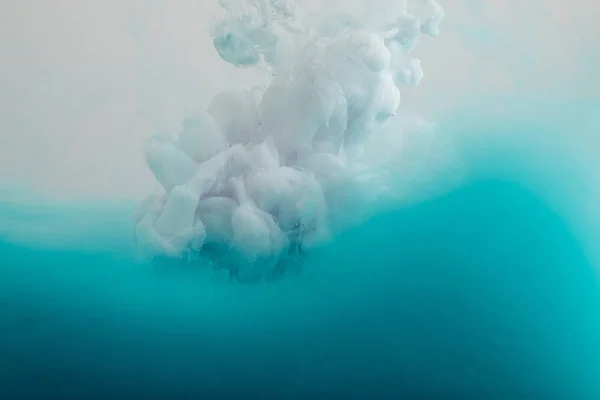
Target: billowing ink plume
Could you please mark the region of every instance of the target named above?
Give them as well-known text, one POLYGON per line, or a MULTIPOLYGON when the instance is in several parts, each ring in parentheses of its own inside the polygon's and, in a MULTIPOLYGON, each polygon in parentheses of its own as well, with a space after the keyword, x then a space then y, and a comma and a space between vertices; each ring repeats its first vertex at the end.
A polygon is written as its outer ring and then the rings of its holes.
POLYGON ((292 266, 312 246, 322 243, 349 224, 360 221, 380 198, 401 195, 401 188, 391 186, 391 174, 403 172, 398 168, 403 135, 407 130, 425 135, 432 126, 397 116, 401 85, 417 85, 423 76, 420 60, 409 57, 422 34, 437 36, 443 12, 435 0, 408 0, 379 5, 384 17, 375 18, 338 12, 315 15, 303 15, 293 0, 219 0, 225 15, 213 25, 214 47, 223 60, 238 67, 265 66, 273 77, 268 86, 222 92, 214 97, 207 109, 187 118, 178 137, 156 136, 147 143, 146 156, 148 165, 165 192, 150 198, 140 207, 136 235, 138 247, 148 255, 186 256, 227 269, 242 281, 255 281, 276 276, 292 266))

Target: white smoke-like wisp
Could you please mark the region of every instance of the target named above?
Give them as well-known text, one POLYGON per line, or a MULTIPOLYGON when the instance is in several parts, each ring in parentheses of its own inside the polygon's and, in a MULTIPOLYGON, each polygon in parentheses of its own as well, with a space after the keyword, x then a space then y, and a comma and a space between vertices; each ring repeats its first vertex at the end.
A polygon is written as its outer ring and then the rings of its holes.
POLYGON ((417 85, 423 76, 421 61, 410 56, 421 35, 437 36, 444 10, 433 0, 381 1, 367 9, 377 10, 379 15, 336 12, 333 8, 326 14, 304 14, 293 0, 219 0, 224 13, 212 26, 215 49, 223 60, 238 67, 261 66, 273 77, 266 87, 226 91, 215 96, 207 109, 187 118, 178 138, 158 134, 147 143, 146 154, 148 165, 165 192, 149 198, 139 207, 136 237, 138 246, 145 255, 193 256, 228 270, 241 281, 256 281, 277 276, 303 257, 304 250, 327 240, 346 226, 365 217, 378 200, 402 195, 404 189, 392 186, 393 174, 400 173, 401 157, 411 157, 404 142, 409 134, 427 136, 435 129, 432 125, 398 114, 401 85, 417 85))

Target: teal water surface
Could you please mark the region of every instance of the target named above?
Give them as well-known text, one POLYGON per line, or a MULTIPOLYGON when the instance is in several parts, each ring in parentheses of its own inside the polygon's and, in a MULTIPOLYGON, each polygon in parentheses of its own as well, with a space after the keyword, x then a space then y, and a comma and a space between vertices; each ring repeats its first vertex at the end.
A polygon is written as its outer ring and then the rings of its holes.
POLYGON ((600 372, 599 319, 600 289, 589 261, 568 228, 544 203, 516 183, 490 180, 472 183, 440 199, 376 217, 367 224, 347 232, 312 258, 312 278, 247 288, 191 272, 166 275, 160 270, 135 264, 108 252, 35 249, 3 243, 0 249, 0 388, 3 398, 197 398, 205 396, 212 398, 263 395, 291 398, 325 397, 366 398, 372 395, 411 398, 446 396, 459 398, 592 398, 599 388, 596 378, 600 372))

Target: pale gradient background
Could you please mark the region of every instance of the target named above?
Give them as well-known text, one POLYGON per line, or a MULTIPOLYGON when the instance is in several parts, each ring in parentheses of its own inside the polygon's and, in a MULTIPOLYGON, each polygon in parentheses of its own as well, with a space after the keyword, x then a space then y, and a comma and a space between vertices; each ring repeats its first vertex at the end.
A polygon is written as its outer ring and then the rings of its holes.
MULTIPOLYGON (((421 87, 403 91, 404 106, 442 124, 442 133, 453 138, 469 173, 464 190, 442 199, 382 215, 339 237, 307 261, 305 273, 276 285, 242 286, 214 282, 218 275, 172 263, 133 263, 134 231, 130 217, 133 204, 155 187, 142 158, 142 141, 159 130, 177 131, 182 115, 205 104, 217 90, 260 80, 260 72, 236 70, 217 59, 208 35, 208 22, 218 0, 0 0, 0 321, 0 396, 87 398, 173 397, 173 389, 182 398, 213 389, 237 394, 247 389, 296 394, 334 390, 352 395, 377 390, 470 394, 502 391, 559 398, 572 391, 591 394, 564 398, 599 399, 600 291, 588 268, 600 268, 600 113, 598 0, 440 0, 447 12, 440 38, 423 40, 417 50, 426 71, 421 87), (26 187, 60 199, 91 199, 99 202, 27 202, 26 187)), ((354 3, 396 0, 346 0, 354 3)))
MULTIPOLYGON (((209 20, 216 10, 216 0, 119 0, 101 1, 79 0, 5 0, 0 2, 0 55, 0 185, 26 185, 47 195, 62 198, 139 198, 153 189, 153 180, 142 159, 143 139, 160 130, 176 132, 182 116, 195 108, 204 106, 219 89, 248 84, 261 77, 260 72, 235 70, 218 59, 208 34, 209 20)), ((423 59, 426 76, 420 88, 403 91, 403 105, 429 118, 481 96, 488 98, 517 92, 559 99, 585 98, 597 94, 600 88, 592 61, 600 45, 600 28, 597 24, 597 3, 592 0, 561 1, 557 0, 506 1, 440 0, 447 13, 440 38, 423 40, 416 52, 423 59)))

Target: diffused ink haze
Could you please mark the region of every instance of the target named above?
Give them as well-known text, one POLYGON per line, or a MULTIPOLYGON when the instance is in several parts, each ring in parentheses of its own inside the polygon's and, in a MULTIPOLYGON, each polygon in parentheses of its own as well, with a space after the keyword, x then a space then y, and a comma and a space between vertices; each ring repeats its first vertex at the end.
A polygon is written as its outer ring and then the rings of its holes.
POLYGON ((22 2, 0 2, 0 178, 0 398, 351 398, 598 398, 600 369, 600 233, 598 157, 600 130, 598 65, 600 33, 594 1, 438 1, 444 12, 438 35, 420 35, 418 45, 406 56, 412 32, 432 33, 426 16, 438 15, 434 1, 409 1, 423 16, 417 25, 404 18, 402 35, 385 25, 396 23, 406 2, 382 0, 166 1, 155 0, 22 2), (321 38, 313 48, 285 24, 310 30, 321 38), (273 47, 274 34, 286 45, 296 36, 297 59, 290 63, 289 46, 273 47), (266 14, 243 6, 252 3, 272 6, 266 14), (280 280, 263 282, 281 271, 281 264, 289 270, 280 280))
MULTIPOLYGON (((3 180, 15 184, 27 182, 50 196, 65 198, 140 198, 154 185, 142 159, 143 141, 158 131, 177 132, 185 116, 206 105, 219 90, 252 85, 265 75, 253 69, 237 69, 221 61, 214 50, 209 32, 209 20, 219 9, 217 2, 180 1, 176 3, 157 1, 78 1, 62 0, 51 4, 26 0, 17 2, 3 2, 0 6, 6 21, 1 28, 3 59, 0 81, 2 134, 0 148, 3 180)), ((597 92, 598 84, 592 72, 599 34, 593 22, 594 8, 592 1, 478 2, 449 0, 442 5, 447 10, 442 35, 434 40, 423 40, 414 52, 424 63, 427 77, 416 90, 404 89, 402 104, 428 118, 477 96, 491 97, 516 91, 525 94, 544 92, 546 97, 558 99, 588 97, 597 92)), ((361 2, 347 2, 348 8, 361 2)))

